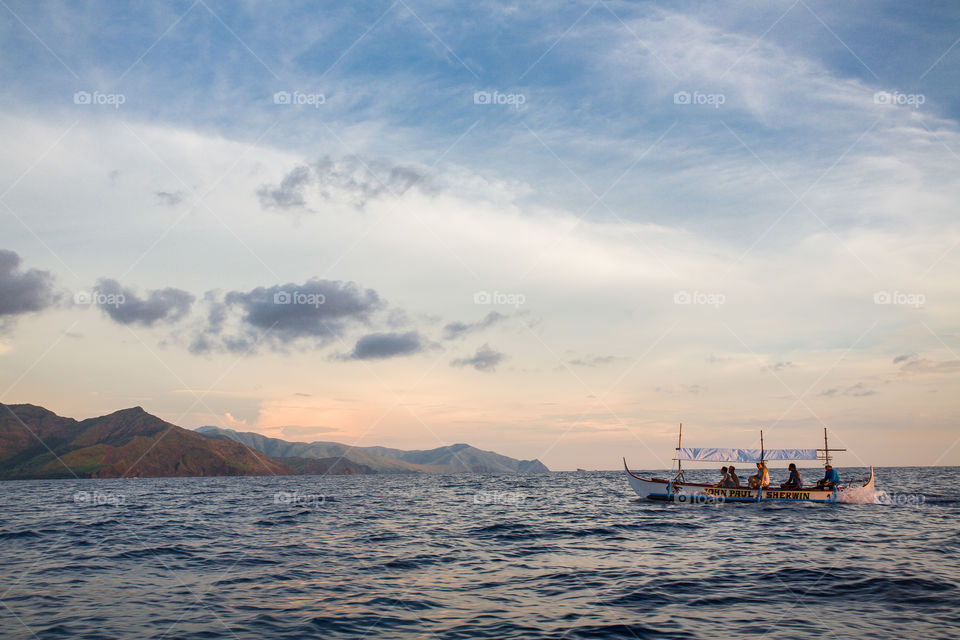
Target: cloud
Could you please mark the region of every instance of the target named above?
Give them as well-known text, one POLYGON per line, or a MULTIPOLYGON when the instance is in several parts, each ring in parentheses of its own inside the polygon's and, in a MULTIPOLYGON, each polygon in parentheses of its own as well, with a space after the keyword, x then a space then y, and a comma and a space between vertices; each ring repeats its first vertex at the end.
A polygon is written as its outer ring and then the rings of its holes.
POLYGON ((791 368, 797 366, 791 361, 778 361, 770 365, 768 365, 763 369, 768 370, 775 372, 778 372, 782 370, 787 368, 791 368))
POLYGON ((180 190, 176 192, 158 191, 154 193, 162 203, 173 207, 183 201, 183 194, 180 190))
POLYGON ((17 253, 7 250, 0 250, 0 321, 6 316, 13 316, 26 313, 40 311, 52 305, 59 299, 53 288, 54 277, 48 272, 35 269, 20 271, 21 259, 17 253))
POLYGON ((425 342, 421 335, 415 331, 404 333, 374 333, 361 337, 356 343, 352 352, 339 358, 346 360, 361 360, 382 359, 417 353, 425 349, 425 342))
POLYGON ((918 354, 910 354, 896 357, 893 362, 896 364, 901 364, 900 370, 902 374, 906 375, 940 373, 951 373, 960 371, 960 360, 936 361, 925 358, 921 358, 918 354))
POLYGON ((195 299, 193 295, 180 289, 170 288, 148 291, 145 298, 139 297, 132 289, 124 287, 117 281, 112 279, 100 279, 94 289, 98 296, 97 305, 114 321, 124 325, 138 324, 145 326, 152 326, 160 321, 173 323, 178 321, 188 314, 195 299))
POLYGON ((305 188, 311 180, 311 169, 307 166, 299 166, 286 175, 278 186, 274 187, 267 185, 262 185, 257 192, 262 209, 277 208, 281 209, 302 208, 306 206, 303 193, 305 188))
POLYGON ((483 344, 475 353, 472 357, 462 358, 451 361, 450 365, 454 367, 464 367, 469 366, 478 371, 487 372, 492 372, 501 363, 505 356, 504 354, 493 349, 487 344, 483 344))
POLYGON ((612 363, 621 360, 625 360, 626 358, 622 356, 605 355, 603 356, 589 356, 582 358, 578 358, 568 361, 571 366, 594 367, 612 363))
POLYGON ((276 349, 280 349, 300 339, 311 339, 319 346, 341 337, 351 324, 369 324, 374 313, 384 308, 385 304, 375 290, 360 288, 356 283, 315 279, 300 284, 294 283, 256 288, 249 291, 231 291, 222 296, 212 291, 204 296, 209 310, 204 326, 195 336, 190 346, 191 352, 200 353, 221 349, 238 353, 253 352, 261 340, 276 349))
POLYGON ((510 317, 495 311, 490 311, 484 318, 477 322, 471 323, 466 323, 457 321, 449 323, 443 328, 443 338, 447 340, 451 340, 459 338, 471 333, 485 329, 510 317))
POLYGON ((833 387, 822 392, 818 395, 825 397, 847 396, 854 397, 864 397, 876 395, 876 391, 868 389, 861 383, 858 383, 854 385, 846 387, 833 387))
POLYGON ((345 203, 362 210, 368 201, 386 195, 400 196, 415 185, 423 185, 427 176, 416 168, 394 164, 380 160, 365 161, 358 156, 349 156, 337 162, 325 156, 314 164, 296 166, 275 186, 264 184, 258 188, 257 193, 262 209, 299 210, 314 211, 308 205, 308 198, 315 196, 325 203, 330 202, 345 203))

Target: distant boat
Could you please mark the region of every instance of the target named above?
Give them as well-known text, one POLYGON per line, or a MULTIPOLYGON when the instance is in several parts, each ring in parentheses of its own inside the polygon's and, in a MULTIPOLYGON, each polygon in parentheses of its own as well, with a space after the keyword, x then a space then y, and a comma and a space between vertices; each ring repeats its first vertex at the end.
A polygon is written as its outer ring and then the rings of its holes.
POLYGON ((576 472, 581 473, 587 472, 586 471, 586 470, 581 468, 577 468, 576 472))
POLYGON ((875 474, 871 465, 869 478, 859 480, 861 484, 855 486, 852 480, 845 486, 822 488, 813 487, 787 490, 771 486, 759 488, 743 487, 737 488, 721 487, 714 485, 688 482, 684 480, 681 461, 756 463, 770 461, 822 460, 829 465, 831 460, 830 452, 845 451, 845 449, 829 449, 826 430, 824 429, 824 449, 787 449, 765 450, 761 431, 761 449, 682 448, 678 440, 677 455, 677 475, 671 480, 656 478, 644 478, 631 472, 624 457, 624 465, 631 488, 643 498, 676 502, 751 502, 796 501, 826 503, 839 501, 844 492, 854 489, 874 490, 875 486, 875 474))

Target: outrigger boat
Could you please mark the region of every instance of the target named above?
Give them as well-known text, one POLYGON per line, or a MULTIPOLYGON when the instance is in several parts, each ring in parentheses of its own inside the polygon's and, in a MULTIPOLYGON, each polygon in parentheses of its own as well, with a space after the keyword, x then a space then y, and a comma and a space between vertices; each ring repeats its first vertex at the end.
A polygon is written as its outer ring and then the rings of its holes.
POLYGON ((841 501, 844 492, 855 488, 870 490, 875 489, 875 474, 871 465, 869 478, 862 478, 857 485, 851 479, 846 486, 836 486, 830 490, 812 487, 795 490, 786 490, 771 486, 760 488, 730 488, 684 481, 681 461, 753 463, 772 461, 790 461, 823 460, 825 465, 831 463, 831 453, 846 450, 829 448, 826 427, 824 431, 824 449, 764 449, 761 430, 761 449, 682 448, 682 423, 676 450, 677 473, 673 479, 644 478, 631 472, 624 457, 624 465, 631 488, 643 498, 679 502, 759 502, 796 501, 828 503, 841 501))

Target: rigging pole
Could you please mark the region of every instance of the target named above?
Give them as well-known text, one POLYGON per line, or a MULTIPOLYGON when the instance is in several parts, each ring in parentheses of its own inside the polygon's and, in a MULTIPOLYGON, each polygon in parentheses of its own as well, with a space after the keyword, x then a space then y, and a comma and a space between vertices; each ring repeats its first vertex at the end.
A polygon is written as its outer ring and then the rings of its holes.
POLYGON ((676 477, 677 480, 681 481, 683 480, 682 463, 680 456, 680 451, 682 444, 682 423, 680 423, 678 438, 677 455, 678 469, 676 477))
POLYGON ((824 448, 820 449, 817 449, 818 453, 822 452, 823 454, 822 460, 824 460, 824 465, 831 464, 831 451, 834 452, 846 451, 846 448, 838 449, 836 448, 832 449, 829 447, 828 440, 827 429, 828 428, 824 427, 824 448))

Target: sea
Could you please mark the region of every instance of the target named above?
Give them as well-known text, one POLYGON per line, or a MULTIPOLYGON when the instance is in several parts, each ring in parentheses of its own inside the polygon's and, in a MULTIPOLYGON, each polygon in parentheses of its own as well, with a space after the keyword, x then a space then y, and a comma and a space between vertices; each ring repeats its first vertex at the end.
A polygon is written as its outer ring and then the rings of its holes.
MULTIPOLYGON (((622 471, 501 475, 389 475, 9 481, 0 484, 0 639, 90 638, 219 639, 321 638, 326 639, 622 638, 729 639, 960 638, 960 468, 878 468, 878 491, 843 504, 666 504, 636 498, 622 471)), ((687 471, 687 480, 714 481, 717 470, 687 471)), ((865 469, 840 469, 842 478, 865 475, 865 469)))

